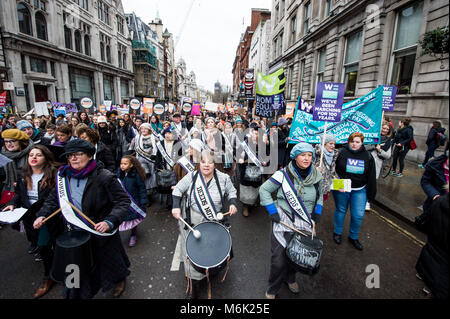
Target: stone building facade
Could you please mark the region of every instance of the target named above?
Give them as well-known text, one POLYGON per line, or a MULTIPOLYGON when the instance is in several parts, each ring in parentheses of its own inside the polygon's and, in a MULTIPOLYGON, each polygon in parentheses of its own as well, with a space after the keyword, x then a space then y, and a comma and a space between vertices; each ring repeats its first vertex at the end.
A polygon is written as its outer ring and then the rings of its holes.
POLYGON ((116 104, 126 104, 134 94, 134 80, 132 58, 132 48, 121 0, 2 0, 0 4, 0 17, 5 55, 9 81, 14 82, 16 89, 21 87, 26 94, 13 94, 12 102, 21 113, 33 108, 35 102, 46 101, 55 101, 63 103, 75 102, 79 104, 81 98, 87 96, 94 100, 94 105, 98 105, 106 100, 116 104))
POLYGON ((385 113, 392 121, 397 129, 399 120, 408 117, 412 119, 417 149, 408 153, 408 159, 419 161, 423 159, 426 148, 425 141, 432 122, 438 119, 448 130, 449 106, 449 67, 448 54, 442 59, 428 55, 422 56, 422 51, 419 41, 425 33, 438 27, 448 26, 449 16, 448 0, 380 0, 376 1, 336 0, 303 1, 299 0, 272 0, 272 10, 271 61, 269 65, 269 73, 274 72, 281 67, 285 67, 287 100, 293 102, 300 96, 313 103, 317 82, 324 81, 346 83, 345 102, 364 95, 380 85, 396 85, 398 90, 394 112, 385 113))

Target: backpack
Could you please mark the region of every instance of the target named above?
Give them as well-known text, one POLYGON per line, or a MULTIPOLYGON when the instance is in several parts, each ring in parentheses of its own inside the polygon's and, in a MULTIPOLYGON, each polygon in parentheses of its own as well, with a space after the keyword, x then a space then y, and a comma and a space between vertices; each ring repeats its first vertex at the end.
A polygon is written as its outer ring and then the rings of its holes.
POLYGON ((440 146, 444 146, 447 139, 446 135, 444 133, 440 132, 439 131, 436 135, 437 140, 440 146))

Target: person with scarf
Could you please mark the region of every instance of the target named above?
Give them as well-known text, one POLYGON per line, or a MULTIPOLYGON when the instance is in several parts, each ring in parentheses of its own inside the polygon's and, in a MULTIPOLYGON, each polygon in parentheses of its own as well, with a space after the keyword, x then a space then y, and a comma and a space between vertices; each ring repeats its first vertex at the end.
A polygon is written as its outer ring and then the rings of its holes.
POLYGON ((267 299, 275 299, 281 289, 284 282, 286 282, 290 291, 294 293, 299 293, 299 286, 295 279, 296 271, 292 266, 286 256, 285 249, 295 233, 282 222, 298 230, 303 230, 313 233, 313 223, 317 224, 320 220, 323 202, 322 185, 322 175, 312 163, 315 156, 314 148, 309 143, 300 143, 295 145, 290 155, 291 161, 286 168, 278 171, 273 175, 260 187, 259 192, 261 203, 267 210, 272 221, 271 244, 271 255, 270 272, 267 291, 265 295, 267 299), (298 204, 295 208, 285 199, 290 197, 285 195, 288 191, 292 192, 291 196, 296 197, 298 204), (271 195, 277 193, 275 202, 271 195))
MULTIPOLYGON (((1 194, 1 202, 3 206, 12 200, 15 194, 18 177, 18 171, 26 165, 28 153, 32 148, 34 144, 26 133, 17 129, 8 129, 3 131, 1 135, 4 141, 4 146, 1 151, 1 154, 12 160, 4 166, 0 168, 1 194)), ((26 233, 29 244, 28 253, 32 254, 37 252, 37 237, 32 234, 31 232, 26 233)), ((20 230, 20 225, 17 223, 13 225, 13 229, 20 230)))
POLYGON ((375 199, 376 193, 376 171, 375 162, 371 154, 365 148, 363 144, 364 140, 364 134, 357 132, 350 135, 348 139, 348 145, 340 149, 338 157, 336 161, 336 173, 339 179, 351 179, 351 192, 346 192, 342 189, 332 191, 335 203, 334 220, 334 228, 333 239, 336 244, 340 244, 342 240, 343 227, 348 207, 350 206, 351 219, 350 220, 350 228, 348 240, 357 250, 363 250, 363 245, 358 241, 359 234, 359 230, 363 220, 367 201, 371 202, 375 199))
POLYGON ((322 143, 315 145, 315 159, 314 164, 321 173, 323 177, 322 187, 323 199, 324 203, 328 197, 331 190, 332 181, 335 177, 336 161, 339 153, 335 150, 336 142, 336 138, 332 135, 328 134, 325 136, 321 136, 322 142, 325 138, 324 145, 322 162, 322 166, 320 166, 320 159, 322 151, 321 147, 322 143))
POLYGON ((98 119, 98 132, 100 136, 100 141, 102 141, 110 150, 113 155, 114 159, 116 158, 117 148, 118 143, 117 142, 117 138, 116 129, 113 123, 108 123, 106 117, 102 116, 101 115, 98 119))
POLYGON ((221 146, 222 144, 222 161, 223 167, 221 171, 228 174, 231 178, 234 183, 236 171, 236 164, 234 160, 236 154, 235 149, 236 137, 233 131, 232 123, 228 122, 225 122, 223 132, 221 133, 222 137, 221 146))
POLYGON ((115 162, 114 157, 110 149, 106 147, 104 143, 100 141, 100 135, 96 132, 86 126, 78 129, 78 138, 86 140, 96 147, 96 152, 93 158, 98 162, 102 162, 105 168, 115 174, 115 162))
MULTIPOLYGON (((185 175, 175 186, 172 193, 173 199, 173 203, 172 214, 175 219, 183 218, 194 227, 200 223, 208 220, 219 221, 213 217, 206 215, 203 208, 199 206, 196 200, 197 194, 195 184, 199 183, 203 180, 206 187, 205 191, 209 193, 211 198, 211 210, 224 213, 227 211, 223 200, 226 198, 229 204, 229 209, 230 215, 234 215, 237 211, 237 201, 236 190, 231 181, 229 176, 215 169, 214 154, 209 151, 204 150, 201 155, 201 161, 198 170, 185 175), (182 199, 185 195, 185 209, 182 209, 182 199)), ((179 258, 183 261, 184 265, 185 275, 188 279, 192 289, 188 291, 187 298, 197 298, 200 282, 207 276, 196 270, 191 263, 186 258, 186 252, 185 245, 182 245, 179 258)), ((179 240, 184 243, 189 231, 181 221, 179 223, 179 240)), ((228 215, 221 222, 228 223, 228 215)))
POLYGON ((57 126, 55 133, 56 137, 54 143, 52 139, 52 143, 51 145, 59 147, 63 147, 71 140, 75 138, 72 135, 72 130, 69 125, 63 124, 64 125, 57 126))
MULTIPOLYGON (((67 158, 68 164, 60 167, 57 175, 59 180, 66 181, 67 191, 58 184, 50 193, 38 214, 34 224, 35 229, 40 229, 43 225, 43 220, 58 209, 60 205, 59 196, 64 196, 80 211, 95 223, 95 226, 85 225, 90 228, 90 233, 95 233, 90 237, 91 251, 94 262, 92 269, 86 275, 81 277, 79 288, 71 288, 65 287, 64 294, 66 298, 75 299, 89 299, 94 297, 101 288, 105 292, 114 288, 113 297, 119 297, 125 289, 125 280, 129 273, 130 262, 122 244, 121 238, 117 229, 124 219, 129 208, 131 201, 114 174, 103 168, 103 163, 98 163, 93 159, 95 152, 95 147, 87 141, 82 139, 76 139, 69 142, 65 147, 65 152, 60 156, 67 158), (110 236, 103 236, 106 232, 110 236)), ((77 229, 84 231, 77 226, 73 225, 64 228, 77 229)))
POLYGON ((22 120, 18 122, 17 123, 17 129, 24 131, 29 137, 33 142, 33 144, 49 145, 51 140, 48 139, 43 136, 44 134, 38 129, 34 128, 30 122, 26 120, 22 120))
POLYGON ((151 203, 151 196, 153 192, 156 187, 156 177, 155 164, 157 151, 156 144, 156 140, 154 136, 151 131, 151 127, 149 123, 144 123, 139 125, 140 131, 133 139, 130 144, 129 151, 133 151, 137 154, 135 156, 139 161, 145 170, 146 174, 145 182, 148 198, 148 205, 152 204, 151 203))
POLYGON ((119 118, 118 121, 117 135, 118 141, 117 158, 117 162, 120 162, 121 158, 127 153, 130 145, 130 141, 128 141, 127 137, 130 129, 129 128, 128 123, 123 118, 119 118))
POLYGON ((55 240, 54 235, 62 225, 60 216, 51 220, 38 230, 33 229, 33 223, 37 214, 43 205, 51 190, 55 188, 56 164, 54 161, 53 154, 45 147, 41 145, 33 145, 28 155, 27 162, 19 173, 16 189, 16 193, 14 198, 4 210, 12 210, 15 208, 22 207, 28 209, 22 219, 27 236, 35 239, 39 251, 36 255, 35 261, 43 261, 44 267, 44 276, 41 283, 35 292, 33 298, 37 299, 43 296, 50 290, 54 283, 50 277, 50 271, 52 266, 53 256, 53 247, 55 240))
POLYGON ((163 129, 163 127, 161 123, 156 115, 152 115, 150 119, 150 123, 153 130, 153 132, 157 133, 158 134, 162 133, 163 129))

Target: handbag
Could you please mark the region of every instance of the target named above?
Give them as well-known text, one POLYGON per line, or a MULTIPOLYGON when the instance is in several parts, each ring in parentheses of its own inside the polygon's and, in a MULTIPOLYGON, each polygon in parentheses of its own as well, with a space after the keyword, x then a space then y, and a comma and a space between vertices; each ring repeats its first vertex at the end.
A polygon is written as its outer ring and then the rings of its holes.
POLYGON ((166 169, 162 170, 158 170, 156 174, 156 179, 157 187, 163 189, 168 189, 172 186, 177 184, 175 171, 171 170, 167 170, 166 169))
POLYGON ((412 139, 410 143, 410 147, 412 151, 413 150, 417 148, 417 147, 416 143, 414 139, 412 139))
POLYGON ((1 193, 0 205, 5 205, 11 201, 14 198, 15 194, 14 192, 5 190, 1 193))
POLYGON ((244 176, 244 181, 249 182, 262 182, 262 174, 261 169, 257 166, 247 165, 245 169, 244 176))
POLYGON ((285 250, 286 255, 291 264, 296 270, 300 272, 311 276, 319 271, 320 264, 320 260, 322 255, 323 247, 323 242, 318 238, 311 235, 313 234, 306 232, 304 234, 296 232, 292 237, 288 245, 285 250))

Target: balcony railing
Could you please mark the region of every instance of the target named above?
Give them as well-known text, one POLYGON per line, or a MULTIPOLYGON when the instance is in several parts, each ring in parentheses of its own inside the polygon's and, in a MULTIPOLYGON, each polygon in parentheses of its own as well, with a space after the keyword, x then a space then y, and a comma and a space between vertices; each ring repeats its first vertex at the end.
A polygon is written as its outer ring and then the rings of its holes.
POLYGON ((155 48, 150 42, 146 41, 140 41, 134 40, 133 39, 132 44, 133 49, 145 49, 149 51, 153 56, 156 56, 156 50, 155 48))

